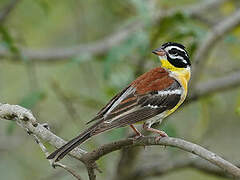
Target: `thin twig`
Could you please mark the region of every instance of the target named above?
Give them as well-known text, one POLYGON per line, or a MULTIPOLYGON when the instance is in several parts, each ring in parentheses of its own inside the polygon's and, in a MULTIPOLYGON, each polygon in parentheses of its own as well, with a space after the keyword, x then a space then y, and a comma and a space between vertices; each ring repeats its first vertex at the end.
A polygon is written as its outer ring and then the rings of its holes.
POLYGON ((94 167, 90 166, 86 166, 87 168, 89 179, 90 180, 96 180, 96 175, 94 169, 94 167))
POLYGON ((80 175, 77 174, 74 170, 70 168, 65 165, 62 164, 58 162, 53 165, 56 167, 60 167, 64 169, 69 172, 72 176, 79 180, 83 180, 82 179, 80 176, 80 175))
MULTIPOLYGON (((82 180, 82 178, 72 169, 61 163, 57 162, 58 163, 54 163, 54 167, 60 167, 66 170, 67 171, 74 177, 78 180, 82 180)), ((34 138, 37 144, 38 144, 45 155, 46 158, 49 154, 49 153, 46 148, 40 140, 35 134, 31 134, 34 138)), ((48 160, 51 166, 53 165, 53 164, 52 160, 48 160)))
MULTIPOLYGON (((57 170, 59 171, 52 172, 54 173, 49 174, 44 177, 40 178, 40 180, 50 180, 62 178, 67 175, 69 175, 65 173, 65 172, 60 169, 57 170)), ((73 167, 75 168, 73 169, 78 168, 76 169, 81 170, 85 169, 84 165, 83 164, 79 164, 73 167)))

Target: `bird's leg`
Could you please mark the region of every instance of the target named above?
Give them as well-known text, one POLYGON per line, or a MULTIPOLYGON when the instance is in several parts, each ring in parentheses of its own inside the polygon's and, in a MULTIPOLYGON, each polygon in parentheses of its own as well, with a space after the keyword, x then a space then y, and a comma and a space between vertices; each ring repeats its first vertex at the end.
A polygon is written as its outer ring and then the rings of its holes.
POLYGON ((144 136, 132 125, 130 125, 130 126, 136 134, 134 137, 134 139, 139 139, 137 138, 144 136))
POLYGON ((148 125, 144 123, 143 125, 143 129, 144 129, 151 132, 159 134, 159 136, 157 136, 155 140, 158 141, 163 137, 168 137, 167 133, 166 133, 163 131, 149 127, 148 125))

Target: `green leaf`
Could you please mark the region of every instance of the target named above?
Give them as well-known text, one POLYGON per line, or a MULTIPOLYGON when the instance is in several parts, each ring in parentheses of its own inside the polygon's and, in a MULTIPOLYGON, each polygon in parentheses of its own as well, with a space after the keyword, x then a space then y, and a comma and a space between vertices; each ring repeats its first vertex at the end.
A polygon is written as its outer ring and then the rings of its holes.
POLYGON ((29 109, 34 107, 37 103, 43 99, 45 99, 43 98, 47 95, 44 92, 40 91, 34 91, 24 97, 23 98, 20 102, 19 105, 29 109))
POLYGON ((15 45, 14 41, 7 28, 1 25, 0 26, 0 34, 2 38, 3 44, 7 49, 15 55, 20 56, 20 52, 18 48, 15 45))

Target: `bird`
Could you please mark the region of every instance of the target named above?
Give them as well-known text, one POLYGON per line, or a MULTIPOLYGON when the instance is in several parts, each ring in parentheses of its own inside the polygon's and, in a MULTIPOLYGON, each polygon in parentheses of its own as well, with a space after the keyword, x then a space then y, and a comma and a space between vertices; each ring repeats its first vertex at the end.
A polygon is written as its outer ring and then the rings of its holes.
POLYGON ((165 118, 175 111, 184 101, 187 95, 188 88, 188 84, 191 74, 191 63, 188 54, 184 45, 174 42, 168 42, 163 44, 158 48, 152 51, 152 53, 158 56, 161 63, 161 66, 154 68, 140 76, 119 93, 112 98, 96 115, 94 118, 87 123, 88 124, 92 123, 92 125, 84 131, 48 156, 47 159, 53 159, 55 163, 60 160, 73 149, 92 137, 109 130, 126 126, 130 126, 136 134, 136 139, 143 135, 133 126, 142 122, 144 130, 159 134, 156 140, 158 140, 163 137, 168 137, 168 135, 163 131, 150 127, 154 124, 159 123, 165 118))

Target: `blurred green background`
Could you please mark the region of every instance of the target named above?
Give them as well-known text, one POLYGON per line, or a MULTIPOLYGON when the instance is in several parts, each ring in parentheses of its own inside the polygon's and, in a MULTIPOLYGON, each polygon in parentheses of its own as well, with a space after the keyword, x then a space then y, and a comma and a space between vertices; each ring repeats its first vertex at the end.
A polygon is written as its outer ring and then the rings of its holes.
MULTIPOLYGON (((194 10, 188 7, 204 2, 199 0, 181 0, 177 1, 159 0, 91 0, 87 1, 81 0, 20 0, 4 22, 0 24, 0 102, 20 105, 30 109, 41 123, 47 122, 50 126, 52 131, 66 140, 74 137, 86 127, 85 123, 93 117, 104 104, 116 93, 122 89, 139 75, 152 68, 160 65, 156 57, 150 51, 168 41, 176 41, 184 44, 193 58, 196 48, 206 37, 206 33, 216 24, 236 11, 240 6, 239 1, 224 1, 216 9, 201 12, 199 17, 190 16, 186 11, 180 10, 168 17, 156 21, 155 16, 168 10, 179 8, 194 10), (117 39, 105 50, 96 53, 90 50, 92 46, 119 32, 125 32, 130 34, 121 40, 117 39), (78 47, 80 43, 82 48, 79 52, 65 57, 64 51, 78 47), (57 53, 64 54, 59 58, 43 58, 46 53, 51 54, 57 53)), ((181 107, 180 111, 173 114, 160 128, 164 129, 170 136, 182 138, 200 144, 234 163, 240 163, 240 91, 239 87, 235 87, 222 92, 202 97, 195 101, 181 107)), ((0 179, 25 180, 31 179, 40 180, 54 179, 67 180, 74 178, 62 169, 52 169, 39 147, 32 138, 14 123, 6 121, 0 121, 0 179)), ((240 70, 240 27, 237 27, 217 44, 211 53, 201 77, 201 83, 240 70)), ((167 158, 167 162, 186 154, 180 150, 169 147, 146 147, 146 150, 142 148, 135 163, 137 166, 153 162, 164 162, 161 158, 167 158)), ((206 174, 190 168, 185 168, 159 177, 150 177, 145 179, 161 179, 165 180, 184 179, 206 180, 225 179, 217 176, 206 174)), ((95 137, 81 146, 89 152, 102 144, 127 137, 131 131, 127 128, 121 128, 95 137)), ((120 152, 114 152, 100 159, 98 164, 103 173, 97 173, 98 179, 111 179, 116 176, 117 166, 120 156, 120 152)), ((85 167, 78 161, 66 157, 63 162, 75 168, 84 179, 88 179, 85 167)), ((0 0, 0 13, 11 1, 9 0, 0 0)), ((47 148, 51 152, 55 149, 46 143, 47 148)), ((107 46, 107 42, 100 44, 100 47, 107 46)))

